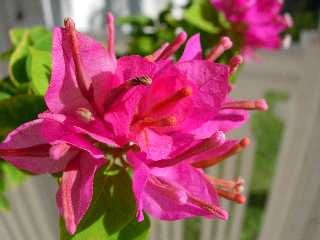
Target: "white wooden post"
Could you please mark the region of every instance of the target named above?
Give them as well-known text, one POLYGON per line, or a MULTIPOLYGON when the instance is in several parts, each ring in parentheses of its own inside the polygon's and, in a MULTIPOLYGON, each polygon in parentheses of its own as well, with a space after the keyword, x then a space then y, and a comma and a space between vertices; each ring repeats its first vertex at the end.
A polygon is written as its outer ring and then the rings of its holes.
MULTIPOLYGON (((319 58, 320 54, 319 45, 312 40, 303 41, 303 55, 299 56, 298 63, 295 67, 300 71, 294 99, 294 111, 290 120, 287 126, 284 140, 274 181, 270 198, 266 212, 265 221, 261 235, 259 240, 302 239, 308 239, 301 236, 301 226, 298 224, 299 220, 294 219, 295 214, 300 213, 303 206, 298 204, 297 199, 304 197, 297 195, 300 186, 302 188, 306 186, 301 186, 301 175, 306 166, 306 157, 309 150, 310 139, 317 129, 316 115, 319 108, 320 87, 319 74, 319 58), (282 237, 290 235, 290 239, 282 237), (293 225, 294 221, 297 224, 293 225)), ((315 187, 316 182, 314 181, 307 187, 315 187)), ((310 202, 315 199, 309 199, 310 202)))

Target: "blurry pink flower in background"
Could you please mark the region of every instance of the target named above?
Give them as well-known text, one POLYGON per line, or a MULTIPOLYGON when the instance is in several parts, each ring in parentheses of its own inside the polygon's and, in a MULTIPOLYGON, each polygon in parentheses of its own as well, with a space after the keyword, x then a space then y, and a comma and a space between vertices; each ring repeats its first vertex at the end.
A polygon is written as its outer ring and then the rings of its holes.
POLYGON ((223 12, 227 20, 232 23, 233 30, 241 35, 242 43, 241 52, 245 58, 249 58, 255 55, 254 54, 255 50, 262 49, 275 50, 281 48, 282 44, 282 39, 280 33, 292 26, 293 22, 289 14, 280 15, 283 7, 282 1, 276 0, 210 0, 213 7, 219 11, 223 12))

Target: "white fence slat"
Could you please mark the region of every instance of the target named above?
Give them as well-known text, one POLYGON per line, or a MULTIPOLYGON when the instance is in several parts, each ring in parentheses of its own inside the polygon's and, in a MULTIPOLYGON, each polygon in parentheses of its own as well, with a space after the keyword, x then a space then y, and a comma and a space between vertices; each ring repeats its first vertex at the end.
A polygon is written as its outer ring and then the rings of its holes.
POLYGON ((4 218, 0 216, 0 236, 5 240, 14 240, 7 225, 8 225, 4 218))
MULTIPOLYGON (((29 180, 26 184, 27 185, 23 187, 22 192, 25 197, 25 200, 28 206, 31 213, 30 214, 33 218, 33 224, 38 227, 36 228, 39 238, 40 239, 44 239, 53 240, 57 239, 54 236, 53 230, 49 223, 48 211, 44 208, 39 194, 38 191, 36 182, 46 178, 48 176, 38 176, 37 178, 33 178, 29 180)), ((59 220, 54 216, 50 216, 50 218, 54 218, 57 222, 59 220)))
MULTIPOLYGON (((223 164, 224 168, 223 171, 222 178, 227 179, 233 179, 234 177, 236 165, 237 157, 235 156, 232 157, 227 159, 223 164)), ((225 240, 225 234, 227 230, 229 223, 228 221, 224 221, 218 220, 216 233, 214 239, 219 240, 225 240)), ((231 206, 231 202, 227 200, 223 199, 221 199, 221 205, 226 211, 230 213, 231 206)))
MULTIPOLYGON (((247 198, 248 200, 248 198, 250 183, 255 157, 255 150, 256 145, 253 138, 251 138, 251 142, 249 148, 244 151, 242 157, 242 162, 240 170, 240 175, 245 181, 245 189, 244 193, 247 198)), ((245 211, 247 207, 247 203, 243 204, 245 205, 236 205, 235 209, 232 214, 233 214, 233 218, 229 235, 229 240, 236 240, 240 239, 241 231, 243 222, 245 215, 245 211)))
POLYGON ((3 219, 6 224, 5 228, 6 227, 10 233, 10 234, 14 240, 24 240, 25 232, 24 228, 22 228, 21 223, 21 217, 18 211, 18 214, 17 211, 15 204, 17 204, 13 201, 11 201, 15 199, 11 199, 11 195, 12 194, 8 193, 8 199, 10 202, 10 212, 0 213, 0 215, 3 219))
POLYGON ((39 239, 37 235, 33 216, 32 218, 31 212, 28 206, 27 199, 25 199, 26 195, 22 194, 22 190, 25 186, 25 183, 19 190, 19 195, 15 192, 9 194, 10 201, 11 205, 11 210, 14 215, 18 217, 18 223, 21 228, 23 232, 24 239, 35 239, 35 240, 39 239))
POLYGON ((151 222, 151 229, 150 240, 160 240, 159 236, 160 232, 159 222, 151 217, 150 216, 151 222))
POLYGON ((184 238, 184 222, 182 221, 176 221, 171 223, 173 232, 172 237, 173 240, 183 240, 184 238))
POLYGON ((171 239, 170 230, 172 222, 162 221, 160 223, 160 238, 161 240, 164 239, 171 239))
MULTIPOLYGON (((294 240, 309 239, 304 230, 310 218, 314 213, 314 207, 319 200, 317 198, 318 190, 320 186, 319 177, 320 168, 319 155, 319 144, 317 140, 320 135, 319 123, 320 117, 320 77, 319 62, 309 62, 304 69, 305 72, 303 81, 310 85, 308 88, 308 94, 312 95, 312 105, 308 105, 308 115, 304 116, 306 124, 310 124, 304 131, 308 131, 306 139, 304 143, 305 147, 304 151, 297 156, 300 166, 300 170, 297 174, 294 185, 290 185, 288 194, 290 194, 289 202, 285 210, 285 220, 277 239, 290 239, 294 240), (311 86, 312 90, 309 89, 311 86)), ((320 55, 320 32, 303 41, 306 48, 303 60, 310 59, 317 59, 320 55)), ((318 220, 317 226, 320 227, 320 215, 314 215, 318 220)))
MULTIPOLYGON (((214 231, 216 224, 216 220, 210 220, 203 218, 201 221, 201 227, 200 236, 200 240, 211 240, 213 235, 214 235, 214 231)), ((212 167, 207 170, 208 174, 208 175, 213 176, 218 176, 218 167, 216 166, 214 167, 212 167)))
MULTIPOLYGON (((280 235, 283 228, 286 224, 288 213, 293 209, 290 209, 290 202, 294 200, 294 190, 299 180, 298 178, 302 168, 304 160, 303 159, 307 149, 308 139, 311 133, 316 111, 318 106, 317 100, 319 93, 319 82, 317 79, 319 72, 317 60, 316 62, 311 59, 317 59, 316 55, 312 56, 304 54, 305 55, 300 57, 300 66, 304 65, 304 71, 300 75, 300 80, 297 86, 297 92, 292 101, 294 101, 295 105, 294 115, 288 123, 285 134, 275 178, 272 188, 272 190, 265 217, 265 221, 260 238, 260 240, 264 240, 271 239, 276 240, 281 239, 280 235)), ((310 46, 308 43, 308 49, 310 46)))

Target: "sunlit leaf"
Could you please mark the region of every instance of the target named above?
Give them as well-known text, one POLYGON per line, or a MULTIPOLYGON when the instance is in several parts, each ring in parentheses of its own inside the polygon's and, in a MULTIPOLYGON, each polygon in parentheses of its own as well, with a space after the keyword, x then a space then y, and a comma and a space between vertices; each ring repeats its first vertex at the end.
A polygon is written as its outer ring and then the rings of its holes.
POLYGON ((220 30, 219 26, 216 24, 219 22, 218 15, 213 9, 211 5, 208 0, 194 0, 192 5, 187 9, 185 10, 184 15, 186 21, 202 30, 212 34, 217 34, 220 30))
POLYGON ((15 85, 19 85, 19 82, 24 82, 28 80, 26 70, 26 60, 28 53, 29 38, 29 34, 28 32, 24 32, 24 34, 22 38, 19 42, 17 46, 11 56, 9 63, 9 75, 11 80, 15 85))
POLYGON ((31 87, 36 94, 44 95, 47 90, 49 82, 50 75, 51 59, 51 54, 48 52, 39 50, 32 47, 29 47, 29 54, 27 58, 27 71, 28 77, 31 81, 31 87))
POLYGON ((94 196, 90 207, 84 218, 81 222, 75 235, 71 236, 67 233, 63 221, 61 221, 60 228, 60 239, 63 240, 71 239, 76 240, 99 239, 114 239, 113 236, 131 222, 135 214, 135 202, 133 194, 131 190, 131 182, 130 177, 126 171, 119 167, 114 167, 111 171, 117 170, 117 174, 108 174, 104 173, 104 169, 101 169, 96 175, 94 183, 94 196))

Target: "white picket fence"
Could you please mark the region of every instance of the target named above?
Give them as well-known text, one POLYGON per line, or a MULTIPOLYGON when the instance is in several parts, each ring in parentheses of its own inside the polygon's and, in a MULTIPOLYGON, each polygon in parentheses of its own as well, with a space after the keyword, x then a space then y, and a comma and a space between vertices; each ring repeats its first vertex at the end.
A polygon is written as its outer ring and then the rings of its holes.
MULTIPOLYGON (((290 96, 288 101, 279 106, 277 113, 285 122, 283 138, 277 162, 276 171, 273 181, 258 240, 313 240, 320 239, 320 194, 320 146, 319 142, 320 134, 320 62, 320 32, 304 33, 300 44, 288 50, 273 54, 267 53, 261 53, 261 63, 246 63, 242 71, 234 92, 234 98, 260 98, 269 90, 285 92, 290 96)), ((12 208, 10 212, 0 214, 0 240, 53 240, 58 239, 58 218, 55 203, 55 193, 57 186, 49 176, 38 176, 28 180, 22 186, 7 193, 12 208)), ((243 224, 246 206, 234 205, 223 200, 223 207, 227 209, 232 217, 229 222, 201 220, 200 233, 197 239, 202 240, 238 240, 243 229, 243 224)), ((16 12, 18 6, 22 12, 28 24, 43 23, 52 24, 57 22, 58 16, 66 14, 61 11, 57 13, 59 6, 55 5, 64 1, 45 0, 33 1, 21 0, 22 5, 18 5, 21 1, 1 0, 2 6, 9 7, 5 14, 11 15, 16 12), (12 1, 18 4, 12 7, 12 1), (46 18, 41 15, 45 11, 46 18), (34 11, 30 12, 30 5, 34 11), (25 4, 32 1, 31 5, 25 4)), ((252 143, 248 149, 242 153, 240 168, 238 162, 230 159, 224 163, 223 172, 219 172, 218 169, 212 168, 209 173, 227 178, 237 177, 239 173, 246 181, 248 187, 250 183, 256 146, 252 137, 252 143)), ((152 221, 151 240, 185 240, 185 226, 183 221, 175 222, 164 222, 152 221)), ((16 24, 16 20, 5 19, 0 25, 1 34, 0 50, 8 47, 4 34, 7 28, 16 24)), ((252 136, 250 124, 236 132, 234 136, 252 136)), ((5 8, 0 8, 0 16, 2 21, 5 8)), ((125 1, 116 0, 120 6, 125 1)), ((251 189, 246 189, 247 194, 251 189)))

